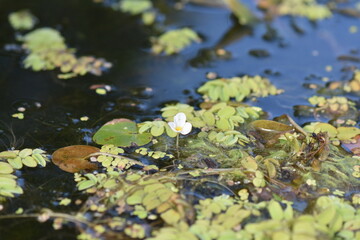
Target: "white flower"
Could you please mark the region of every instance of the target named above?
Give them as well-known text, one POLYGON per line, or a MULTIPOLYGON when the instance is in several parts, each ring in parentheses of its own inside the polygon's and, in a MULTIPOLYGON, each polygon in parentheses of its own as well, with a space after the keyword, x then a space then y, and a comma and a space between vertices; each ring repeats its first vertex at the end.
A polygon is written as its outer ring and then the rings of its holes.
POLYGON ((192 127, 191 123, 187 122, 186 121, 186 116, 184 113, 180 112, 181 113, 177 113, 174 117, 174 122, 169 122, 168 124, 173 131, 178 132, 184 135, 189 134, 192 128, 192 127))

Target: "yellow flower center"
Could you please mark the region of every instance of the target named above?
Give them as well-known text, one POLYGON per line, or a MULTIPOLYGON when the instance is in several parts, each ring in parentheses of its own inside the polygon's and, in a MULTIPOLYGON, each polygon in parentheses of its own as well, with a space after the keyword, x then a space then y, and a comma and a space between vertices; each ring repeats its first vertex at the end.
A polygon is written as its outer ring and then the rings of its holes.
POLYGON ((175 130, 177 131, 181 131, 182 129, 182 127, 178 126, 174 128, 176 129, 175 130))

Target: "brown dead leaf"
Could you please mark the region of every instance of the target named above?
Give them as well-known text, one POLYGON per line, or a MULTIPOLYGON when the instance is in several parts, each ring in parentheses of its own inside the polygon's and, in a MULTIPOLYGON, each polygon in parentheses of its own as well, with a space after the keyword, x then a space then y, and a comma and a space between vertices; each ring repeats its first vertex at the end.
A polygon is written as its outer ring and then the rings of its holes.
POLYGON ((57 150, 53 153, 52 158, 53 163, 63 170, 68 172, 73 173, 83 170, 97 170, 97 165, 88 161, 86 159, 90 154, 95 153, 100 151, 100 149, 92 146, 84 145, 74 145, 72 146, 68 146, 57 150))

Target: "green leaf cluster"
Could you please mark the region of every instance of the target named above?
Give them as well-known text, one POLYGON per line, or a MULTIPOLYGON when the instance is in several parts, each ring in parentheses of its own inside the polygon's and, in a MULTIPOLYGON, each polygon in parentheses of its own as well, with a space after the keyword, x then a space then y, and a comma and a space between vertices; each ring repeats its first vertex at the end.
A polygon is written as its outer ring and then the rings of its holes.
POLYGON ((317 4, 316 0, 283 0, 278 7, 278 11, 280 15, 289 15, 306 17, 307 18, 314 21, 316 20, 320 20, 331 17, 333 15, 328 7, 328 6, 317 4))
POLYGON ((204 95, 204 98, 208 99, 212 101, 228 101, 234 98, 238 102, 244 101, 243 100, 248 97, 265 97, 271 95, 275 95, 280 93, 283 91, 278 89, 273 85, 270 82, 267 78, 263 78, 259 76, 249 77, 251 76, 243 76, 245 77, 222 78, 209 81, 204 84, 199 88, 198 87, 198 92, 204 95))
POLYGON ((178 104, 161 108, 162 116, 168 121, 172 121, 174 116, 179 112, 185 113, 187 117, 187 121, 191 123, 193 127, 202 128, 202 133, 198 136, 205 137, 205 136, 212 142, 217 143, 222 146, 232 146, 237 143, 243 145, 249 142, 249 140, 244 134, 237 130, 246 120, 259 118, 262 112, 260 108, 255 107, 241 106, 234 107, 226 103, 222 102, 214 105, 208 109, 194 110, 194 108, 185 104, 178 104))
POLYGON ((139 125, 139 133, 150 132, 152 136, 156 137, 160 136, 165 132, 170 137, 176 137, 177 135, 177 133, 173 131, 170 127, 167 122, 159 120, 154 120, 156 121, 146 121, 137 125, 139 125))
POLYGON ((330 138, 330 140, 336 141, 337 140, 344 141, 353 139, 356 136, 360 134, 360 129, 355 127, 339 127, 337 128, 330 124, 326 123, 316 122, 314 122, 309 124, 304 127, 304 130, 311 133, 318 133, 322 132, 327 133, 330 138))
POLYGON ((258 239, 263 240, 267 239, 271 240, 284 239, 312 240, 319 239, 357 239, 360 235, 360 227, 359 223, 360 212, 356 210, 348 203, 338 198, 325 196, 321 197, 316 201, 315 205, 308 214, 299 215, 292 207, 290 202, 285 201, 281 202, 274 200, 268 202, 254 203, 247 203, 239 202, 234 199, 227 196, 221 196, 211 199, 201 200, 199 204, 195 206, 197 213, 197 218, 195 222, 189 226, 185 224, 164 228, 159 231, 154 232, 155 236, 150 240, 162 240, 164 239, 177 240, 183 239, 178 232, 182 231, 183 235, 191 239, 200 239, 213 240, 217 239, 248 240, 258 239), (267 213, 271 218, 266 217, 267 213))
POLYGON ((157 15, 153 7, 153 5, 152 1, 148 0, 135 0, 137 1, 131 0, 121 0, 120 2, 116 3, 115 3, 111 5, 113 9, 123 11, 121 12, 127 13, 133 15, 141 15, 143 23, 146 25, 150 25, 154 23, 156 19, 156 15, 157 15))
POLYGON ((149 0, 135 0, 137 1, 131 0, 121 0, 119 4, 120 4, 120 10, 124 12, 129 13, 133 15, 141 14, 145 12, 146 11, 150 10, 153 6, 152 2, 149 0))
POLYGON ((180 29, 170 30, 157 37, 152 39, 152 52, 156 54, 160 54, 164 52, 167 55, 178 53, 188 46, 193 42, 200 42, 201 40, 197 33, 192 30, 193 29, 187 28, 184 28, 180 29))
POLYGON ((219 145, 223 147, 228 147, 232 146, 237 143, 243 146, 251 141, 249 139, 247 136, 240 132, 235 130, 230 130, 228 131, 219 131, 221 132, 214 131, 210 131, 207 136, 207 137, 210 141, 219 145))
POLYGON ((101 147, 100 152, 108 153, 111 154, 116 155, 121 154, 125 152, 124 149, 123 149, 112 144, 106 144, 101 147))
POLYGON ((161 109, 163 117, 168 121, 172 121, 177 112, 182 112, 186 114, 187 120, 189 122, 195 127, 202 128, 207 128, 203 130, 217 129, 225 131, 229 130, 233 130, 243 124, 246 120, 259 118, 262 111, 259 107, 254 107, 242 106, 234 107, 226 103, 217 103, 209 109, 203 109, 195 111, 193 107, 185 104, 178 104, 165 107, 161 109))
POLYGON ((97 163, 98 162, 101 163, 102 166, 106 168, 112 169, 114 168, 123 169, 127 169, 132 166, 136 164, 130 159, 126 157, 122 156, 113 156, 101 155, 96 158, 97 163))
POLYGON ((121 172, 115 171, 108 169, 108 171, 103 173, 87 173, 83 174, 75 173, 74 176, 75 182, 77 183, 77 187, 79 191, 81 191, 85 190, 90 193, 97 191, 97 189, 107 189, 107 190, 116 188, 118 185, 118 180, 117 180, 121 174, 121 172))
POLYGON ((154 159, 172 158, 174 158, 174 156, 165 152, 157 151, 152 151, 146 148, 143 148, 143 147, 135 150, 135 152, 141 154, 141 155, 150 157, 154 159))
POLYGON ((16 181, 17 177, 14 173, 14 171, 21 169, 25 166, 28 167, 46 166, 46 164, 49 160, 45 154, 45 151, 38 149, 32 149, 26 148, 22 150, 18 150, 6 151, 0 152, 0 202, 5 197, 14 197, 14 194, 22 194, 23 192, 22 188, 18 185, 16 181))
POLYGON ((320 111, 323 110, 328 112, 331 114, 343 114, 349 111, 349 109, 356 110, 355 104, 354 102, 349 100, 345 97, 337 97, 327 98, 320 96, 313 96, 308 99, 309 103, 315 106, 316 106, 316 111, 320 111))
POLYGON ((20 39, 23 43, 23 48, 29 52, 29 54, 24 60, 25 68, 29 68, 34 71, 51 70, 58 68, 62 73, 57 76, 60 78, 68 78, 89 73, 97 75, 101 75, 103 70, 111 67, 111 64, 102 59, 97 59, 90 56, 76 57, 73 49, 69 49, 66 45, 64 39, 57 30, 50 28, 39 28, 27 34, 20 39))
POLYGON ((10 13, 8 17, 8 19, 12 27, 16 30, 28 30, 32 29, 35 25, 37 21, 36 17, 28 10, 21 10, 19 11, 10 13))

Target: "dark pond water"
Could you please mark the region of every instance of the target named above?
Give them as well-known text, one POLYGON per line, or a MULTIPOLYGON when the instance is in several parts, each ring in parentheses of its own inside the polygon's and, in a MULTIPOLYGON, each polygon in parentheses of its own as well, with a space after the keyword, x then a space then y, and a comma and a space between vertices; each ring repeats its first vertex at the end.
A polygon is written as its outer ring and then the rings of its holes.
MULTIPOLYGON (((91 136, 95 129, 113 118, 125 117, 139 121, 159 116, 158 111, 165 103, 174 101, 196 104, 201 97, 195 91, 206 79, 206 72, 215 72, 221 76, 228 77, 246 74, 267 76, 277 87, 286 90, 283 94, 249 103, 261 107, 268 112, 270 118, 286 113, 293 116, 293 105, 307 104, 307 98, 315 94, 315 90, 305 88, 303 84, 312 83, 324 84, 320 79, 326 76, 330 80, 348 80, 352 75, 344 69, 360 64, 355 61, 341 61, 337 58, 343 54, 360 58, 360 23, 359 19, 337 14, 332 18, 314 23, 302 18, 280 17, 268 22, 260 22, 251 28, 239 27, 226 9, 189 5, 180 11, 174 9, 172 1, 159 0, 155 2, 166 17, 165 24, 170 28, 189 26, 202 35, 205 42, 193 45, 180 54, 172 56, 154 56, 149 53, 149 38, 154 32, 138 23, 138 19, 112 10, 89 0, 0 0, 0 90, 0 151, 12 147, 40 147, 51 153, 56 149, 64 146, 78 144, 91 144, 91 136), (104 58, 113 63, 113 68, 101 77, 89 76, 66 80, 58 80, 54 72, 34 72, 24 69, 21 64, 23 53, 5 51, 4 46, 15 42, 15 34, 7 20, 8 14, 19 9, 29 9, 39 18, 38 27, 48 26, 60 30, 66 40, 68 45, 77 49, 80 55, 91 55, 104 58), (105 96, 98 95, 88 88, 94 84, 110 84, 114 90, 105 96), (210 53, 221 46, 232 53, 232 58, 227 60, 208 57, 210 53), (27 109, 24 120, 18 120, 11 117, 21 105, 27 109), (251 53, 265 50, 268 56, 258 57, 251 53), (350 26, 355 26, 359 29, 358 33, 349 33, 350 26), (78 121, 81 116, 88 116, 90 121, 84 122, 78 121), (326 71, 326 66, 331 66, 333 71, 326 71)), ((71 196, 75 194, 72 174, 68 174, 51 165, 45 169, 25 170, 22 175, 24 179, 25 194, 6 203, 6 211, 13 212, 20 206, 31 211, 45 207, 57 210, 70 210, 53 204, 61 197, 71 196)), ((40 224, 35 221, 27 219, 14 221, 0 220, 0 239, 75 239, 73 230, 54 231, 48 224, 40 224)), ((244 1, 254 9, 254 1, 244 1)), ((302 124, 310 119, 295 119, 302 124)), ((348 1, 350 5, 358 1, 348 1)), ((357 102, 357 97, 349 96, 357 102)))

